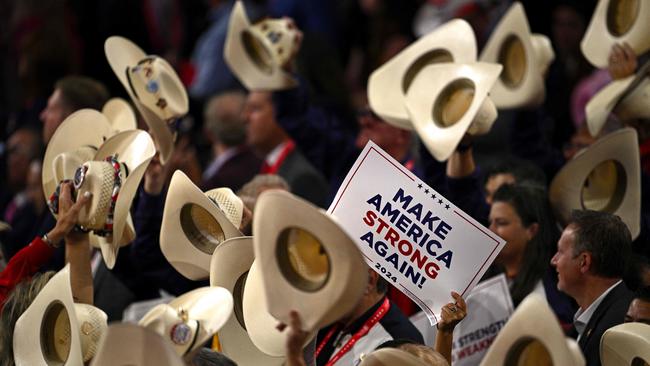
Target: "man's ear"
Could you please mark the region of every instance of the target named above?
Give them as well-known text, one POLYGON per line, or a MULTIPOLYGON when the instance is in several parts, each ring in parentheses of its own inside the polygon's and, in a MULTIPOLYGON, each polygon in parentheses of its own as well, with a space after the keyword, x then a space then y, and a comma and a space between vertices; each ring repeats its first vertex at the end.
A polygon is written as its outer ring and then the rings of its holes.
POLYGON ((368 294, 372 292, 372 291, 376 291, 377 282, 379 277, 378 273, 376 272, 372 269, 368 269, 369 272, 368 281, 367 287, 365 293, 368 294))
POLYGON ((579 254, 579 258, 580 272, 584 274, 588 273, 590 271, 593 260, 592 254, 588 252, 583 252, 579 254))

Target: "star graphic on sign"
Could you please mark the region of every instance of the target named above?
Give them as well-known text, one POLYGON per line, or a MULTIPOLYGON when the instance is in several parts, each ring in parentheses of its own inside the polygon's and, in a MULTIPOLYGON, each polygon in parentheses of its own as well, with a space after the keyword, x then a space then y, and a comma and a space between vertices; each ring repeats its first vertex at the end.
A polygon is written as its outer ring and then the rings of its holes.
POLYGON ((434 195, 433 193, 431 196, 432 199, 435 199, 436 197, 435 193, 434 195))
POLYGON ((429 193, 429 189, 425 189, 425 193, 428 194, 429 193))
POLYGON ((442 198, 441 200, 440 198, 438 201, 439 204, 442 204, 443 202, 442 198))
POLYGON ((449 209, 450 207, 449 203, 448 205, 447 203, 445 206, 446 209, 449 209))
POLYGON ((418 184, 418 188, 420 189, 424 186, 422 184, 418 184))

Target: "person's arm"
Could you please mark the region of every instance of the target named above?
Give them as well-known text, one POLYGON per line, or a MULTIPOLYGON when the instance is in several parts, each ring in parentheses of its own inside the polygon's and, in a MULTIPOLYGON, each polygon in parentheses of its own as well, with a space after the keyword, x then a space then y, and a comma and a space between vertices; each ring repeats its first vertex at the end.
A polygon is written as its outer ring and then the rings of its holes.
POLYGON ((442 309, 441 314, 441 319, 437 325, 437 332, 434 350, 442 354, 451 366, 452 360, 451 356, 453 337, 453 331, 455 327, 461 320, 465 318, 467 309, 464 299, 456 292, 450 293, 456 302, 446 304, 442 309))
MULTIPOLYGON (((288 333, 286 340, 286 366, 306 366, 306 364, 303 353, 303 346, 307 340, 309 333, 302 330, 302 325, 300 315, 295 311, 290 311, 290 321, 288 333)), ((284 324, 278 325, 278 330, 282 331, 287 326, 284 324)))
POLYGON ((76 303, 93 304, 93 281, 90 260, 90 247, 87 233, 74 232, 73 228, 77 223, 80 210, 86 203, 90 201, 92 195, 88 192, 82 196, 78 197, 76 204, 72 200, 72 183, 61 183, 61 193, 59 199, 59 213, 57 224, 47 237, 54 242, 60 242, 62 234, 65 241, 66 262, 70 264, 70 275, 73 298, 76 303))

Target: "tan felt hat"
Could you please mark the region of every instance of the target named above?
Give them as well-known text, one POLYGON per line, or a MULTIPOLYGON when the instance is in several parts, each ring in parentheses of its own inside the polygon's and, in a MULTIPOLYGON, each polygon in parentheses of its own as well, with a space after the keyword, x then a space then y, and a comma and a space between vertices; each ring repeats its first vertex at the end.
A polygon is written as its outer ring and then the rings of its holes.
POLYGON ((405 351, 395 348, 384 348, 372 352, 363 358, 359 366, 392 366, 396 365, 405 366, 426 366, 427 363, 413 355, 405 351))
POLYGON ((624 128, 604 136, 564 165, 552 180, 549 191, 549 197, 558 219, 564 224, 568 224, 573 209, 587 209, 608 212, 619 216, 628 227, 634 240, 640 233, 641 208, 640 201, 641 194, 639 149, 636 130, 629 128, 624 128))
POLYGON ((636 74, 620 80, 613 81, 597 93, 586 105, 586 120, 589 131, 592 136, 596 137, 607 121, 608 117, 612 111, 623 122, 638 119, 650 119, 650 62, 647 62, 636 74))
POLYGON ((603 366, 638 366, 650 364, 650 325, 643 323, 632 322, 615 326, 605 331, 601 339, 600 346, 600 357, 603 366))
POLYGON ((101 337, 107 327, 107 315, 99 309, 91 305, 74 303, 70 281, 69 264, 52 277, 17 321, 14 329, 13 342, 14 360, 17 366, 50 365, 81 365, 92 358, 95 354, 101 337))
POLYGON ((224 57, 231 70, 248 90, 278 90, 294 87, 298 84, 295 79, 282 68, 290 59, 299 41, 297 28, 287 19, 266 19, 251 25, 241 1, 236 1, 230 16, 228 32, 224 49, 224 57))
POLYGON ((111 36, 105 41, 104 48, 107 59, 112 69, 130 96, 135 105, 142 115, 150 130, 160 154, 161 164, 165 164, 173 152, 174 138, 169 126, 189 112, 189 101, 186 90, 172 66, 162 58, 154 55, 147 55, 136 45, 128 39, 117 36, 111 36))
POLYGON ((482 366, 505 365, 519 365, 534 361, 538 364, 584 366, 586 361, 575 341, 566 337, 553 312, 544 298, 538 294, 532 292, 520 304, 494 340, 481 363, 482 366))
POLYGON ((466 64, 442 64, 426 66, 415 78, 406 96, 406 104, 412 123, 420 138, 434 158, 441 162, 448 159, 466 133, 474 135, 484 134, 488 132, 497 116, 497 111, 488 94, 502 70, 502 66, 498 64, 478 62, 466 64))
POLYGON ((266 301, 271 315, 286 324, 290 323, 289 312, 294 309, 301 314, 304 330, 310 331, 317 330, 338 320, 349 313, 357 305, 367 286, 367 265, 355 243, 333 217, 314 205, 285 191, 277 190, 267 190, 259 196, 254 214, 253 225, 255 256, 261 272, 266 301))
POLYGON ((492 34, 481 54, 479 59, 484 62, 501 63, 504 68, 498 80, 491 91, 491 98, 498 108, 537 107, 544 101, 545 95, 544 74, 555 56, 550 41, 546 36, 538 34, 531 34, 524 8, 520 2, 514 2, 502 18, 492 34))
POLYGON ((168 304, 161 304, 153 308, 140 320, 139 324, 154 331, 171 343, 173 349, 180 356, 190 355, 212 337, 227 321, 231 315, 233 308, 233 298, 229 291, 220 287, 205 287, 196 289, 184 294, 173 300, 168 304))
POLYGON ((113 323, 108 328, 101 340, 97 354, 92 361, 91 366, 113 366, 117 365, 140 366, 184 366, 182 359, 175 352, 170 343, 165 340, 162 336, 151 330, 134 324, 122 323, 113 323))
MULTIPOLYGON (((250 268, 254 260, 253 238, 249 236, 229 239, 225 241, 216 248, 213 253, 210 268, 210 285, 223 287, 232 293, 234 302, 233 315, 219 331, 218 335, 222 353, 230 358, 239 365, 260 365, 279 366, 284 364, 286 358, 282 356, 273 357, 261 351, 252 341, 247 331, 247 326, 251 329, 260 329, 265 334, 267 343, 284 345, 286 341, 286 332, 279 332, 273 328, 276 324, 269 324, 270 328, 265 329, 258 323, 245 321, 243 306, 244 290, 248 284, 247 280, 250 268)), ((263 312, 268 314, 264 301, 257 301, 255 305, 257 312, 263 312)))
POLYGON ((438 63, 468 63, 476 61, 476 40, 471 26, 465 20, 455 19, 444 24, 419 39, 372 73, 368 82, 368 99, 371 109, 385 121, 397 127, 405 129, 413 129, 410 119, 405 106, 405 96, 409 90, 415 78, 425 66, 438 63))
POLYGON ((646 0, 599 0, 588 27, 581 42, 581 49, 586 58, 590 63, 599 68, 607 68, 609 54, 613 45, 617 43, 628 43, 638 56, 650 48, 650 21, 650 3, 646 0))
POLYGON ((130 130, 137 129, 137 119, 135 114, 128 102, 121 98, 113 98, 106 102, 102 109, 102 113, 106 116, 112 127, 115 132, 120 132, 130 130))
POLYGON ((186 277, 193 280, 206 279, 210 274, 210 263, 213 252, 218 245, 228 239, 242 235, 238 228, 241 224, 243 213, 243 201, 228 188, 218 188, 203 193, 182 171, 177 170, 172 177, 165 203, 160 235, 160 244, 162 252, 165 257, 176 270, 186 277))

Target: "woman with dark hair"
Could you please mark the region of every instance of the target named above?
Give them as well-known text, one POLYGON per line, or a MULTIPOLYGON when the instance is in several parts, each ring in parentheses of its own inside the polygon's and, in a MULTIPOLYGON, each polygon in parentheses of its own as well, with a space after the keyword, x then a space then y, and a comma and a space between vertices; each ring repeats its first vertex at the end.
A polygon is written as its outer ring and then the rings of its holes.
POLYGON ((495 264, 507 277, 513 302, 516 307, 530 292, 537 292, 545 297, 559 319, 565 331, 571 327, 574 314, 577 308, 574 302, 566 295, 557 290, 557 275, 549 263, 560 235, 548 201, 545 187, 530 185, 507 185, 502 186, 495 192, 490 212, 490 230, 506 240, 506 244, 495 260, 495 264))

